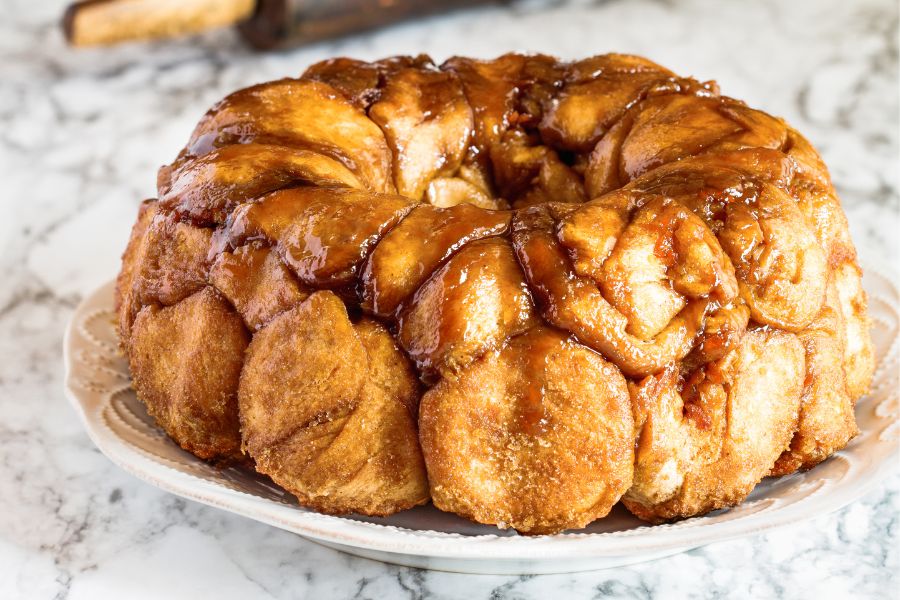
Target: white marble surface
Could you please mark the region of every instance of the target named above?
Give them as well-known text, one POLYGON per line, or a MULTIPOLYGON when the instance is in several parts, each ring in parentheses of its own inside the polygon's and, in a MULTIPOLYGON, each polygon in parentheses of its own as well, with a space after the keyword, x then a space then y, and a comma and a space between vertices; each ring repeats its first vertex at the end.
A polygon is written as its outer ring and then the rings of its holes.
POLYGON ((540 577, 463 576, 395 567, 340 554, 270 527, 167 495, 113 467, 91 444, 62 395, 61 335, 66 321, 82 295, 113 275, 139 200, 154 193, 156 167, 174 157, 198 118, 212 102, 239 86, 300 72, 309 63, 335 54, 374 58, 389 54, 427 52, 440 60, 454 53, 489 56, 509 50, 543 51, 571 58, 612 51, 642 53, 678 72, 718 80, 724 91, 786 118, 811 138, 824 154, 845 203, 862 256, 888 261, 898 256, 898 8, 895 1, 724 2, 695 0, 524 3, 504 8, 488 8, 280 54, 256 55, 242 48, 230 32, 209 34, 196 42, 76 52, 65 49, 56 25, 62 1, 2 0, 0 26, 0 167, 2 174, 0 246, 0 598, 338 598, 727 597, 882 598, 900 596, 900 478, 896 475, 863 499, 841 511, 765 535, 717 544, 659 561, 611 571, 540 577))

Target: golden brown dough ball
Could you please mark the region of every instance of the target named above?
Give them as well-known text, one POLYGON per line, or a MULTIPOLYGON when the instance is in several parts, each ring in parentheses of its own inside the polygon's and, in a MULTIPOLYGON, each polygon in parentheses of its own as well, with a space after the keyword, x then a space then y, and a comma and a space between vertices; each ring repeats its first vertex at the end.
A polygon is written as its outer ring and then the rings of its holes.
POLYGON ((239 398, 244 449, 256 462, 257 469, 297 496, 303 504, 328 513, 355 512, 372 515, 385 515, 423 503, 428 499, 427 481, 416 432, 414 405, 419 391, 411 369, 384 329, 373 323, 351 324, 341 299, 329 292, 317 292, 298 306, 273 319, 255 335, 249 347, 240 385, 239 398))
POLYGON ((553 329, 538 327, 512 339, 503 350, 489 352, 454 379, 443 379, 423 396, 420 417, 420 437, 429 475, 432 499, 436 507, 504 528, 511 527, 522 533, 537 534, 582 527, 607 514, 631 484, 633 465, 633 426, 626 382, 617 369, 594 352, 553 329))
POLYGON ((238 382, 249 336, 241 320, 211 287, 206 288, 170 307, 147 306, 138 313, 132 331, 129 355, 135 389, 153 417, 180 446, 202 458, 234 458, 239 456, 240 440, 237 398, 238 382))

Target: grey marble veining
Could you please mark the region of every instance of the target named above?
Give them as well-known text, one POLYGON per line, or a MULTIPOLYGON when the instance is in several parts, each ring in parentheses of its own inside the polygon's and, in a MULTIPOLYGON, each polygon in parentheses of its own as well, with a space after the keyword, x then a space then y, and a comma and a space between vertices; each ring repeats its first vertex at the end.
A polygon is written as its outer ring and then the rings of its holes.
POLYGON ((75 52, 65 49, 56 24, 62 1, 3 0, 0 24, 0 209, 0 491, 0 598, 443 598, 694 597, 887 598, 900 596, 900 477, 896 476, 845 510, 763 535, 724 542, 651 563, 592 573, 531 577, 466 576, 401 568, 343 555, 277 529, 171 496, 130 477, 103 457, 89 441, 62 394, 61 335, 67 320, 82 295, 114 275, 139 200, 154 193, 156 168, 174 157, 199 117, 213 101, 240 86, 300 72, 309 63, 338 54, 374 58, 393 54, 427 52, 439 61, 455 53, 488 57, 510 50, 540 51, 573 58, 609 51, 641 53, 681 73, 719 81, 724 92, 788 119, 819 147, 831 169, 863 260, 886 262, 898 257, 898 8, 895 1, 724 2, 693 0, 566 2, 525 2, 502 8, 490 7, 283 53, 260 55, 242 48, 231 32, 210 33, 197 41, 75 52))

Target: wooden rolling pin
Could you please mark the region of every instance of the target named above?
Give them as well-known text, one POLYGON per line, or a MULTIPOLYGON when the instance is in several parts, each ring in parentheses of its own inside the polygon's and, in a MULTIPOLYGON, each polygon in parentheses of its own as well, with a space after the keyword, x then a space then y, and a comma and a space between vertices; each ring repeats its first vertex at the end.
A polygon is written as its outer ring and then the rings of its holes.
POLYGON ((268 49, 317 41, 386 25, 410 18, 481 3, 476 0, 84 0, 69 6, 63 18, 63 29, 68 42, 74 46, 109 45, 125 41, 157 39, 195 33, 214 28, 235 25, 243 38, 256 49, 268 49))

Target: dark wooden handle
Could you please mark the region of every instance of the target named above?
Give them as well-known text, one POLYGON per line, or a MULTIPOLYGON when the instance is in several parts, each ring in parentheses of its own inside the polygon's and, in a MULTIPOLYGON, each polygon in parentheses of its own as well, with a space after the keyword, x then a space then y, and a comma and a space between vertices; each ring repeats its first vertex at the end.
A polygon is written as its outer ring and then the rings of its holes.
POLYGON ((69 6, 62 21, 66 37, 73 46, 108 45, 124 41, 166 38, 239 23, 239 31, 250 44, 263 50, 290 44, 308 43, 386 25, 413 17, 484 3, 478 0, 84 0, 69 6))
POLYGON ((492 3, 484 0, 259 0, 257 9, 252 17, 239 25, 239 31, 250 44, 259 49, 268 49, 286 45, 309 43, 388 25, 410 18, 441 12, 467 6, 492 3))

